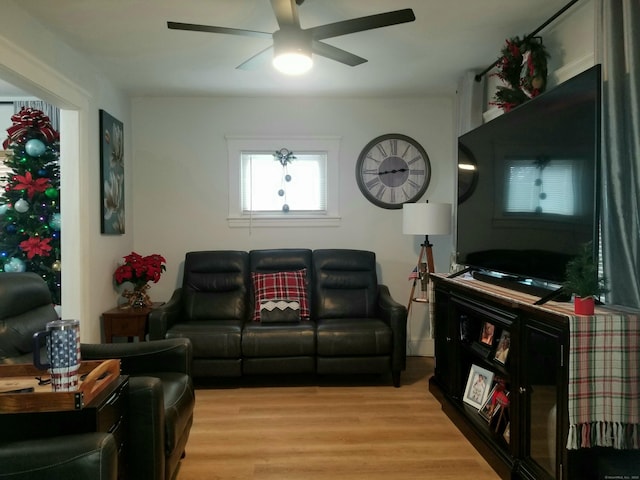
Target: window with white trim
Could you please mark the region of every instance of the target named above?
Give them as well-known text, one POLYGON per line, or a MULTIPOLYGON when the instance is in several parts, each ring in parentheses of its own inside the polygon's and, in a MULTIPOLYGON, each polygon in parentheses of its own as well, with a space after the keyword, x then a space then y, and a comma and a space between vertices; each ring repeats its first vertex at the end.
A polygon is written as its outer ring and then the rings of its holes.
POLYGON ((262 137, 233 137, 227 136, 229 171, 229 225, 234 226, 333 226, 338 224, 338 175, 339 137, 303 137, 284 138, 262 137))

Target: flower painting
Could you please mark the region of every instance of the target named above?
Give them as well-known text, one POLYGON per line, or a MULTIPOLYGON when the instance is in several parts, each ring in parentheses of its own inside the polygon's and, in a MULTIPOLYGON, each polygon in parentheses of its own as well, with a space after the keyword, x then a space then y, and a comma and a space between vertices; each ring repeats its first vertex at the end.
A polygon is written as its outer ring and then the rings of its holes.
POLYGON ((105 111, 100 109, 100 134, 101 176, 101 233, 106 234, 125 234, 124 183, 124 147, 123 124, 105 111))

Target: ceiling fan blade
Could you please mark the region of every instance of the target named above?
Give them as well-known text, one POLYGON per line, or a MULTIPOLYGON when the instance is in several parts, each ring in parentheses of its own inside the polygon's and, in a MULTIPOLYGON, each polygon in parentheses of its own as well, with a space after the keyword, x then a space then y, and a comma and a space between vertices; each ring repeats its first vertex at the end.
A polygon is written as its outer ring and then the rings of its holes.
POLYGON ((256 69, 262 66, 268 62, 272 57, 273 46, 271 46, 262 50, 241 64, 236 67, 236 69, 243 70, 251 70, 256 69))
POLYGON ((368 61, 363 58, 338 48, 316 40, 312 41, 312 49, 313 53, 350 66, 356 66, 368 61))
POLYGON ((279 26, 281 29, 293 26, 300 28, 300 24, 296 2, 295 0, 271 0, 271 4, 279 26))
POLYGON ((367 16, 314 27, 307 29, 311 34, 313 39, 320 40, 363 31, 399 24, 415 21, 415 16, 412 9, 404 9, 395 11, 367 16))
POLYGON ((170 29, 214 33, 228 34, 244 36, 247 36, 271 39, 273 34, 266 32, 222 27, 193 24, 167 21, 167 27, 170 29))

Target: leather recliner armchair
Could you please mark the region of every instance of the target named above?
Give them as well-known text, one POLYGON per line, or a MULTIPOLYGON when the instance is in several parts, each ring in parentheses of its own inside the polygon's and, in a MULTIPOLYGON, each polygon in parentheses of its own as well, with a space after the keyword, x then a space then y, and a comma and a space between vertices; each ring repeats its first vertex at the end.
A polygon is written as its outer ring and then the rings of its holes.
POLYGON ((151 342, 106 344, 83 344, 81 350, 83 360, 92 360, 115 358, 121 359, 121 373, 129 375, 129 430, 127 452, 128 462, 127 471, 130 478, 166 480, 172 479, 185 452, 185 448, 193 421, 193 412, 195 404, 195 394, 191 376, 192 350, 191 342, 187 339, 169 339, 151 342))
POLYGON ((38 479, 57 480, 83 480, 87 479, 98 480, 116 480, 118 473, 118 456, 116 443, 113 436, 108 433, 87 433, 42 439, 18 441, 14 442, 0 442, 0 480, 34 480, 38 479))
MULTIPOLYGON (((120 359, 122 372, 129 375, 129 432, 127 440, 127 470, 132 478, 142 478, 152 480, 172 479, 184 452, 193 420, 195 396, 191 375, 192 363, 192 344, 187 338, 128 344, 83 344, 81 348, 82 360, 92 360, 114 358, 120 359)), ((57 318, 48 288, 43 279, 34 273, 0 273, 0 363, 32 363, 33 333, 46 329, 46 323, 57 318)), ((47 444, 50 440, 34 440, 34 445, 39 441, 47 444)), ((0 431, 0 443, 4 439, 0 431)))

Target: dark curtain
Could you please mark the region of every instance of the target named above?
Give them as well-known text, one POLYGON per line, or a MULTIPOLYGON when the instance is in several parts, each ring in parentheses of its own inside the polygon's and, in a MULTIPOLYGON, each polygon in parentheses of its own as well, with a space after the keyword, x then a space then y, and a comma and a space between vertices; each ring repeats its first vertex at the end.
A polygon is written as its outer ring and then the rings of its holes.
POLYGON ((599 0, 595 18, 601 18, 601 54, 603 72, 602 149, 602 244, 604 271, 610 289, 606 303, 636 308, 640 308, 640 0, 599 0))

